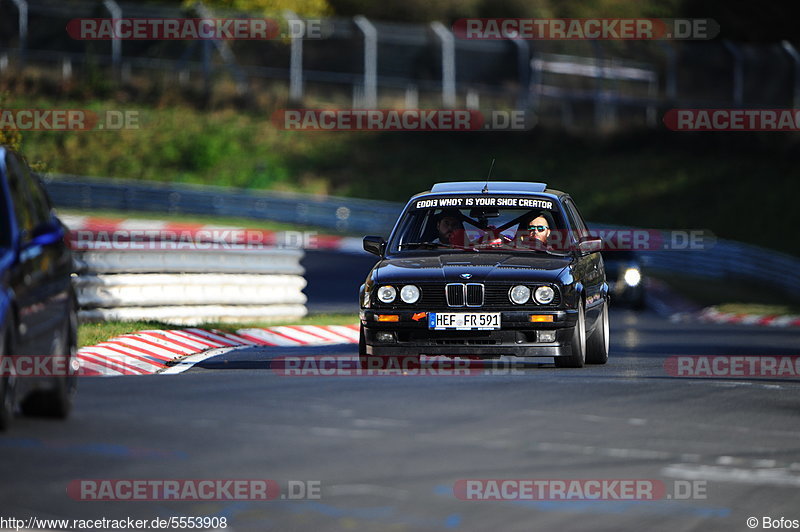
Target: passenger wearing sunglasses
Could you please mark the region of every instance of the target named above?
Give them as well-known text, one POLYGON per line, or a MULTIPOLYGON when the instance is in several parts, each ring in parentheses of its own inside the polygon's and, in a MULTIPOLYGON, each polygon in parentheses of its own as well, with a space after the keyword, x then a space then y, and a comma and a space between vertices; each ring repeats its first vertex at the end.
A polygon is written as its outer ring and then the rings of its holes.
POLYGON ((551 248, 549 240, 551 232, 550 225, 546 217, 540 215, 532 219, 526 223, 524 222, 520 224, 519 234, 520 236, 519 243, 525 247, 534 247, 551 248))
POLYGON ((528 227, 529 235, 545 245, 547 245, 551 231, 547 219, 540 215, 539 217, 535 218, 530 222, 528 227))

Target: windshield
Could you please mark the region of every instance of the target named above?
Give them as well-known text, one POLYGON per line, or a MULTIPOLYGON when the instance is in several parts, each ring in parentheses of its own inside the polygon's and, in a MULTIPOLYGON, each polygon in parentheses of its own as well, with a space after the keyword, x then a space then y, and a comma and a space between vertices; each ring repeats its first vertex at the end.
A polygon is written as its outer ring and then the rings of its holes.
POLYGON ((549 199, 484 197, 478 198, 444 198, 420 200, 406 212, 389 244, 389 252, 393 254, 399 253, 425 251, 435 252, 448 251, 495 251, 529 253, 547 253, 564 254, 568 249, 570 240, 568 231, 556 201, 549 199), (491 206, 469 206, 479 199, 491 206), (452 203, 460 204, 460 207, 449 207, 452 203))

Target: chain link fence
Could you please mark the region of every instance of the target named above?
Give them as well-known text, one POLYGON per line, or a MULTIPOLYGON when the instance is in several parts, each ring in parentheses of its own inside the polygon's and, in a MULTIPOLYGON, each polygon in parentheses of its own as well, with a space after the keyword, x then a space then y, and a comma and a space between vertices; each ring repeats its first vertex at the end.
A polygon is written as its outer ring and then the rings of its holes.
POLYGON ((290 102, 324 101, 345 107, 516 109, 535 113, 540 123, 550 123, 568 128, 612 129, 632 125, 658 126, 659 113, 674 107, 800 107, 800 55, 791 43, 743 44, 721 41, 603 41, 469 40, 456 38, 450 28, 438 23, 423 25, 372 21, 362 17, 305 21, 305 25, 290 13, 283 14, 281 37, 267 41, 171 40, 74 40, 64 31, 69 21, 78 18, 104 18, 261 17, 251 13, 211 13, 201 6, 189 9, 114 1, 0 0, 0 76, 15 76, 26 69, 37 67, 53 77, 129 81, 135 78, 201 88, 210 94, 221 81, 234 82, 239 95, 250 96, 276 83, 285 84, 290 102), (316 37, 291 28, 308 28, 311 23, 319 30, 316 37))

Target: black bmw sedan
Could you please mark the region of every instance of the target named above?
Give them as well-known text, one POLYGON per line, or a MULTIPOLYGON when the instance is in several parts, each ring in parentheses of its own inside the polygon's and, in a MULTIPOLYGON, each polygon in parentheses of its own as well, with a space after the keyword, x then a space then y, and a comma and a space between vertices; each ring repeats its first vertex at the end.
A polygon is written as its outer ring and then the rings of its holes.
POLYGON ((364 366, 380 364, 388 357, 438 356, 492 358, 504 356, 531 357, 553 357, 557 367, 582 367, 585 363, 602 364, 608 360, 609 344, 608 286, 600 250, 602 242, 592 236, 570 196, 538 182, 443 182, 409 200, 387 241, 375 236, 364 237, 364 249, 380 257, 360 289, 360 357, 364 366))

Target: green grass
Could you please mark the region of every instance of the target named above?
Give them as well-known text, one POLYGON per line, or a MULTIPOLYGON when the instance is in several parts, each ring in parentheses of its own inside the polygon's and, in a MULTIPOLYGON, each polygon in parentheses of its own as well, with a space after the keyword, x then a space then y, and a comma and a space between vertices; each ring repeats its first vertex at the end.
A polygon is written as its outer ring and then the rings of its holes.
POLYGON ((796 306, 781 305, 748 304, 744 303, 728 303, 716 307, 720 312, 742 314, 777 315, 800 315, 800 307, 796 306))
POLYGON ((403 201, 439 181, 484 179, 492 158, 497 158, 493 179, 543 181, 574 196, 585 217, 593 222, 679 230, 706 229, 719 236, 798 254, 786 232, 799 225, 793 200, 800 195, 800 136, 792 134, 710 133, 676 133, 660 129, 630 131, 616 135, 585 137, 539 128, 526 132, 356 132, 282 131, 270 122, 270 110, 202 110, 177 101, 160 106, 124 105, 112 100, 85 102, 19 93, 12 96, 13 107, 38 107, 116 109, 131 108, 142 112, 142 129, 121 131, 57 132, 25 132, 23 150, 30 160, 47 162, 50 171, 96 176, 334 194, 397 201, 403 201), (745 213, 754 222, 742 223, 745 213))
POLYGON ((285 223, 267 220, 206 215, 193 215, 163 212, 138 211, 93 210, 89 211, 74 209, 66 209, 60 208, 57 213, 69 215, 125 219, 130 218, 159 221, 168 221, 176 223, 196 224, 226 226, 275 231, 316 231, 321 234, 331 233, 331 229, 285 223))
MULTIPOLYGON (((182 329, 186 327, 172 325, 156 321, 140 321, 128 322, 108 321, 110 322, 83 323, 79 326, 78 337, 79 347, 94 345, 116 336, 151 329, 163 330, 168 329, 182 329)), ((271 322, 253 322, 240 324, 220 323, 207 323, 196 326, 205 329, 217 329, 227 332, 234 332, 239 329, 246 328, 258 328, 285 325, 349 325, 358 323, 358 316, 354 314, 318 314, 295 320, 271 322)))

